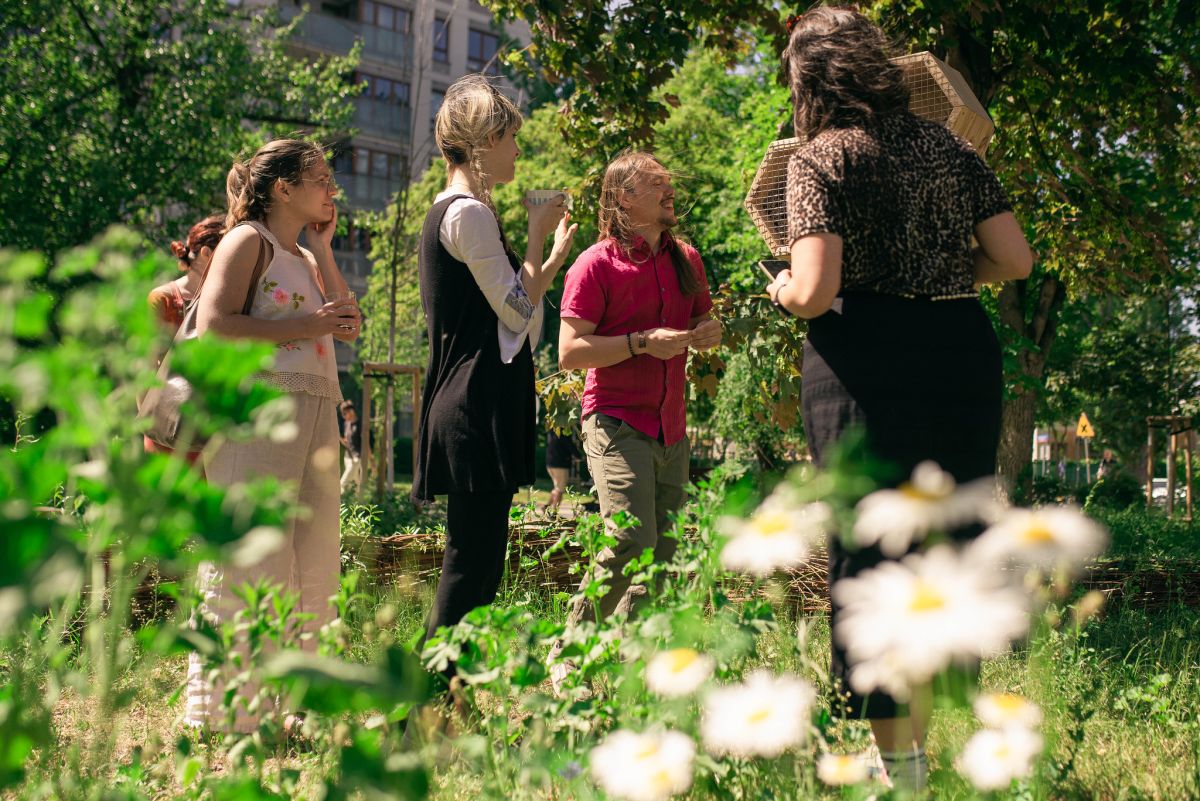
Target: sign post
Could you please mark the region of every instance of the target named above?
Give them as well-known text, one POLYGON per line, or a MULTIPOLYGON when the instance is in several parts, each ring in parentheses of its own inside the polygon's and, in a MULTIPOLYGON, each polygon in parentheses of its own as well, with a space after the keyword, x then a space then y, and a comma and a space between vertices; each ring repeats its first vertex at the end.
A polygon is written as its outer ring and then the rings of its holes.
POLYGON ((1093 428, 1085 413, 1081 413, 1077 426, 1076 437, 1083 440, 1085 452, 1085 461, 1086 479, 1089 485, 1091 481, 1090 466, 1090 453, 1089 446, 1090 440, 1096 435, 1093 428))

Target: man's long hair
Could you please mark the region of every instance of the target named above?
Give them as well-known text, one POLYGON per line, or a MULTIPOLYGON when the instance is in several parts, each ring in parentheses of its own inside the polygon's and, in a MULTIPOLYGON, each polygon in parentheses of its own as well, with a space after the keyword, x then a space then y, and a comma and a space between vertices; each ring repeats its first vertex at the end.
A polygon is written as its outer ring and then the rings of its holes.
MULTIPOLYGON (((620 203, 622 196, 636 188, 638 177, 645 171, 655 167, 666 169, 654 156, 644 151, 626 150, 608 165, 603 176, 599 202, 598 241, 613 240, 623 248, 627 255, 631 252, 636 233, 631 226, 627 210, 620 203)), ((682 294, 689 297, 699 294, 704 290, 704 285, 673 232, 666 230, 664 244, 670 255, 682 294)))

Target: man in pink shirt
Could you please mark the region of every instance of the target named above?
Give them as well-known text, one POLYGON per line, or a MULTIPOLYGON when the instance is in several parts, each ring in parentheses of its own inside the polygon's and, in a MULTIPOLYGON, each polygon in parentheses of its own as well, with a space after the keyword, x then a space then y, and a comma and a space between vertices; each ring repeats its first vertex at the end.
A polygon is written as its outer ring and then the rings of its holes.
MULTIPOLYGON (((598 554, 597 567, 611 572, 608 592, 599 603, 602 616, 628 609, 647 590, 621 574, 624 566, 650 548, 659 562, 671 559, 676 541, 664 536, 670 515, 681 506, 689 472, 689 448, 685 427, 686 351, 714 349, 721 341, 721 325, 709 317, 713 305, 699 253, 670 233, 677 223, 670 173, 650 154, 635 151, 622 154, 606 168, 600 196, 599 241, 581 254, 567 274, 561 308, 559 359, 563 369, 587 369, 583 408, 584 447, 604 518, 624 510, 638 519, 637 526, 617 532, 617 545, 598 554)), ((568 625, 592 615, 592 605, 580 598, 569 615, 568 625)))

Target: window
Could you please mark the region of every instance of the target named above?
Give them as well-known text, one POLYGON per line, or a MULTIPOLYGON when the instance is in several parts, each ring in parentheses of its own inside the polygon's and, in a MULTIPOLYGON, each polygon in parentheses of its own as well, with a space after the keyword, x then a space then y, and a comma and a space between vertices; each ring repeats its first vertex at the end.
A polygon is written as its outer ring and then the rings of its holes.
POLYGON ((437 114, 441 107, 444 100, 445 94, 444 90, 432 89, 430 96, 430 124, 431 130, 435 127, 437 114))
POLYGON ((345 236, 337 235, 333 237, 332 246, 335 251, 346 252, 358 252, 367 253, 370 249, 370 230, 358 224, 352 216, 348 215, 346 219, 347 232, 345 236))
POLYGON ((497 35, 487 32, 471 29, 469 33, 467 61, 469 69, 482 72, 486 69, 488 74, 497 75, 499 71, 497 61, 495 57, 499 46, 499 39, 497 35))
POLYGON ((408 83, 366 73, 359 73, 360 82, 367 85, 365 97, 376 101, 401 105, 408 105, 410 96, 410 87, 408 83))
POLYGON ((433 61, 445 64, 449 64, 449 51, 448 47, 449 31, 449 20, 439 17, 435 17, 433 24, 433 61))
POLYGON ((397 178, 402 177, 403 159, 397 154, 361 147, 356 147, 354 153, 353 170, 355 174, 368 176, 374 178, 397 178))
POLYGON ((411 21, 411 12, 407 9, 372 0, 363 0, 360 9, 360 18, 363 23, 387 30, 391 30, 404 34, 409 33, 411 21))

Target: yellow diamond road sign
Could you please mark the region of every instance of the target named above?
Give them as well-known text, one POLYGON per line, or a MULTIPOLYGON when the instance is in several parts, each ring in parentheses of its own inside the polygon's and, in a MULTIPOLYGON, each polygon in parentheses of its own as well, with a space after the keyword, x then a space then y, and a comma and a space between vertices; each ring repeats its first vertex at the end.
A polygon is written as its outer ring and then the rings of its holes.
POLYGON ((1077 426, 1076 434, 1078 438, 1094 438, 1095 434, 1092 426, 1085 413, 1081 413, 1077 426))

